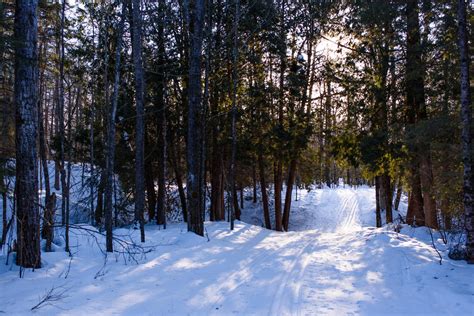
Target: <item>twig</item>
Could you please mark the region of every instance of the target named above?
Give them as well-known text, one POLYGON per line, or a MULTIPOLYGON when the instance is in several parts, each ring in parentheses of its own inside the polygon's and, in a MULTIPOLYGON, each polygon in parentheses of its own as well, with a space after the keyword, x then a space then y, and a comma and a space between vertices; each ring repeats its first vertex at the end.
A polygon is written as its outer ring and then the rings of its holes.
POLYGON ((433 247, 437 253, 439 257, 439 264, 442 265, 442 257, 435 244, 431 228, 428 227, 428 231, 429 229, 432 245, 433 247))
POLYGON ((69 288, 65 288, 62 286, 57 287, 53 286, 52 288, 47 291, 37 304, 30 309, 32 311, 36 310, 44 306, 50 305, 54 305, 53 302, 57 302, 61 300, 62 299, 67 297, 68 296, 64 294, 69 290, 69 288))

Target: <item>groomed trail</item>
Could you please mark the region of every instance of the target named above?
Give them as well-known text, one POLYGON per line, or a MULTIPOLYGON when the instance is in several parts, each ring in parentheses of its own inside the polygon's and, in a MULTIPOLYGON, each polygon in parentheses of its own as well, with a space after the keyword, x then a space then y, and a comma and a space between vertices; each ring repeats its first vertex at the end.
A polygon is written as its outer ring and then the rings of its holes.
MULTIPOLYGON (((385 228, 377 229, 373 227, 375 202, 373 188, 339 188, 297 192, 299 198, 292 207, 290 232, 284 233, 271 231, 243 222, 237 222, 235 231, 229 231, 227 222, 206 223, 207 239, 187 232, 184 224, 173 224, 165 231, 153 225, 147 226, 147 241, 145 246, 152 250, 143 256, 135 256, 139 263, 124 263, 125 256, 119 253, 109 257, 105 266, 102 253, 93 240, 78 230, 73 232, 75 246, 72 260, 62 251, 42 255, 46 266, 34 272, 26 271, 24 279, 19 279, 17 267, 2 265, 0 269, 0 311, 9 315, 27 314, 48 290, 54 287, 68 290, 59 300, 36 310, 34 314, 83 315, 310 315, 380 315, 391 314, 470 315, 474 309, 474 267, 444 258, 441 266, 438 255, 431 245, 430 235, 425 228, 404 228, 401 233, 385 228)), ((257 216, 257 207, 248 201, 242 218, 250 220, 257 216)), ((139 240, 138 231, 119 228, 115 233, 139 240)))

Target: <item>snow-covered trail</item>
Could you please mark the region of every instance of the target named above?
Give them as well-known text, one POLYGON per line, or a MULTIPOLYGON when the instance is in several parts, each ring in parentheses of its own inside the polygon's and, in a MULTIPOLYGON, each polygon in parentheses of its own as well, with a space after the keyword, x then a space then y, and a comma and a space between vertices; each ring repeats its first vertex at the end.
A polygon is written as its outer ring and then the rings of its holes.
MULTIPOLYGON (((35 272, 27 271, 24 279, 18 279, 16 267, 0 265, 0 312, 13 315, 29 313, 29 309, 53 286, 69 289, 66 296, 51 305, 37 310, 36 314, 82 315, 86 314, 99 315, 362 315, 396 314, 469 315, 474 309, 474 267, 447 259, 440 265, 424 229, 405 229, 403 234, 371 227, 373 220, 373 190, 369 188, 357 189, 342 188, 300 192, 300 200, 294 204, 291 219, 293 231, 286 233, 275 232, 238 221, 234 231, 229 231, 227 223, 205 223, 209 240, 187 232, 183 224, 173 224, 165 232, 152 225, 147 227, 147 245, 156 249, 140 259, 140 264, 124 264, 122 255, 109 257, 107 265, 103 268, 103 257, 95 243, 78 232, 74 234, 74 256, 66 279, 64 272, 68 270, 70 259, 62 252, 44 254, 45 267, 35 272)), ((138 232, 121 229, 115 233, 125 235, 130 233, 138 240, 138 232)))
POLYGON ((369 189, 364 189, 358 190, 350 188, 342 188, 338 189, 333 189, 313 190, 309 192, 304 191, 299 193, 302 195, 298 201, 293 202, 290 225, 289 230, 296 231, 318 230, 322 232, 326 232, 347 231, 359 229, 366 218, 367 213, 371 213, 372 205, 366 203, 361 209, 359 204, 358 195, 369 195, 373 191, 369 189), (361 211, 364 209, 365 213, 361 211))

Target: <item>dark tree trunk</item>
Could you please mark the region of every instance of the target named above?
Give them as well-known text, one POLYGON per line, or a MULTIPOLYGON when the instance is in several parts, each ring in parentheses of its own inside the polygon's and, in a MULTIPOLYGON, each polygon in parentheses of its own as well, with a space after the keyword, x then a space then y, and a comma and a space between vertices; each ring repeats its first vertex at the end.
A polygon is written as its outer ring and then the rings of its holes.
MULTIPOLYGON (((419 13, 418 0, 408 0, 406 9, 407 27, 406 78, 407 118, 407 123, 412 126, 417 123, 421 107, 424 105, 424 87, 422 69, 420 38, 419 13)), ((420 149, 416 144, 412 144, 410 150, 410 174, 411 198, 409 202, 409 206, 410 211, 407 215, 407 223, 411 225, 414 221, 418 225, 424 225, 425 221, 423 207, 423 199, 421 186, 420 167, 420 149)))
MULTIPOLYGON (((148 207, 148 220, 151 221, 156 218, 156 211, 155 213, 156 205, 156 201, 155 180, 154 171, 152 163, 152 154, 150 151, 145 159, 145 180, 147 197, 148 207)), ((151 146, 148 141, 146 147, 151 146)))
POLYGON ((425 218, 425 225, 431 228, 438 229, 438 224, 436 202, 433 195, 433 182, 432 165, 431 161, 429 145, 425 144, 425 148, 421 156, 420 171, 420 178, 422 187, 423 203, 424 212, 425 218))
POLYGON ((157 224, 162 225, 166 228, 166 162, 166 121, 165 112, 164 97, 161 104, 158 108, 159 109, 158 118, 158 171, 158 183, 157 210, 157 224))
POLYGON ((462 142, 463 152, 462 152, 464 171, 464 178, 463 187, 464 193, 463 197, 465 221, 465 228, 467 237, 466 244, 467 259, 468 263, 474 264, 474 189, 473 161, 472 157, 473 153, 472 142, 472 116, 469 72, 470 62, 466 15, 466 2, 463 0, 458 0, 458 23, 459 41, 461 68, 461 116, 463 129, 462 130, 462 142))
MULTIPOLYGON (((242 185, 240 187, 240 205, 241 209, 244 209, 244 189, 242 185)), ((239 218, 238 218, 239 220, 241 219, 239 218)))
POLYGON ((292 196, 292 191, 295 179, 296 173, 297 162, 296 159, 292 159, 290 163, 288 174, 287 185, 283 215, 282 223, 284 231, 288 231, 289 221, 290 212, 291 208, 292 196))
POLYGON ((0 249, 5 243, 8 230, 7 211, 7 190, 5 186, 4 185, 4 189, 1 193, 2 199, 2 233, 0 245, 0 249))
POLYGON ((97 192, 97 203, 95 211, 95 222, 98 227, 102 226, 102 222, 104 203, 103 199, 104 197, 105 181, 105 176, 104 172, 100 172, 100 179, 97 192))
POLYGON ((224 213, 222 209, 222 185, 223 187, 222 178, 223 167, 222 164, 222 159, 221 155, 218 151, 217 140, 213 140, 212 168, 211 169, 211 210, 210 212, 211 216, 211 220, 216 221, 225 220, 222 216, 224 213))
POLYGON ((117 36, 115 56, 114 75, 113 93, 107 120, 106 162, 105 199, 105 211, 106 245, 106 252, 113 252, 113 198, 114 176, 115 144, 115 120, 116 116, 119 90, 120 80, 121 51, 122 45, 122 34, 124 26, 126 4, 122 4, 122 15, 117 30, 117 36))
MULTIPOLYGON (((158 85, 156 98, 158 114, 157 115, 158 133, 157 137, 158 153, 158 186, 157 209, 157 224, 162 225, 166 229, 166 167, 167 157, 166 130, 167 132, 166 123, 166 101, 165 96, 166 82, 165 84, 166 76, 164 66, 161 66, 157 80, 157 86, 158 85)), ((159 7, 160 11, 159 13, 160 21, 158 27, 158 36, 159 40, 158 51, 158 61, 160 65, 166 65, 165 54, 165 45, 164 26, 165 22, 164 13, 165 10, 160 3, 159 7)))
POLYGON ((411 186, 412 190, 410 193, 410 195, 408 207, 406 219, 407 224, 412 225, 416 224, 418 226, 424 226, 425 220, 423 210, 423 201, 421 189, 421 184, 419 176, 416 169, 412 167, 411 174, 412 172, 411 179, 411 186))
POLYGON ((192 2, 190 13, 192 26, 190 41, 189 71, 188 104, 187 149, 186 155, 187 159, 187 183, 186 187, 187 191, 188 230, 202 236, 204 235, 204 225, 203 220, 204 208, 202 204, 203 200, 203 188, 201 184, 202 156, 201 150, 202 141, 202 118, 203 114, 201 97, 202 93, 201 88, 201 62, 202 56, 203 26, 205 11, 205 0, 196 0, 192 2))
POLYGON ((94 169, 95 171, 94 165, 95 161, 94 160, 94 133, 95 101, 95 95, 93 91, 92 95, 91 110, 90 119, 89 146, 90 173, 89 178, 89 196, 90 210, 91 224, 94 225, 95 219, 94 203, 95 199, 94 194, 94 186, 95 176, 94 169))
POLYGON ((396 196, 394 204, 394 209, 398 211, 399 210, 399 206, 403 189, 402 187, 401 180, 400 178, 398 182, 396 196))
POLYGON ((282 163, 279 159, 278 161, 274 163, 274 190, 275 206, 274 204, 275 210, 275 230, 278 231, 282 231, 282 213, 281 202, 282 180, 282 163))
POLYGON ((140 10, 140 0, 131 0, 131 9, 132 49, 134 69, 135 79, 135 95, 136 109, 135 162, 135 221, 139 222, 141 235, 141 242, 145 242, 144 219, 145 196, 144 173, 144 83, 144 79, 142 53, 142 18, 140 10))
POLYGON ((235 0, 235 11, 233 27, 233 41, 232 64, 232 105, 231 126, 232 146, 231 151, 230 174, 230 182, 232 194, 233 210, 230 221, 231 223, 231 231, 234 227, 234 218, 240 219, 240 211, 237 198, 235 173, 237 142, 236 122, 237 116, 237 96, 238 74, 238 29, 240 14, 240 0, 235 0))
POLYGON ((380 198, 380 178, 381 177, 377 176, 375 178, 375 185, 376 203, 376 227, 381 227, 382 225, 381 217, 380 198))
POLYGON ((38 124, 37 104, 38 100, 37 90, 38 72, 37 39, 37 0, 17 0, 15 10, 14 34, 15 42, 15 66, 14 99, 16 114, 16 201, 17 227, 17 251, 16 264, 26 268, 41 268, 40 236, 40 220, 38 204, 37 134, 38 124))
POLYGON ((252 167, 252 172, 253 190, 253 203, 257 203, 257 183, 256 174, 256 170, 255 163, 252 167))
MULTIPOLYGON (((65 15, 65 0, 63 0, 61 6, 60 35, 59 75, 59 88, 58 117, 59 129, 60 151, 59 159, 61 191, 61 224, 66 226, 66 203, 69 196, 69 189, 67 186, 65 163, 65 120, 64 113, 65 109, 64 76, 64 58, 65 54, 64 41, 65 15)), ((69 253, 69 238, 68 227, 65 227, 65 251, 69 253)))
POLYGON ((259 170, 260 186, 262 197, 263 210, 264 216, 265 226, 267 229, 271 229, 271 225, 269 207, 269 202, 267 192, 265 176, 265 167, 262 154, 259 154, 258 157, 259 170))
MULTIPOLYGON (((44 211, 42 233, 41 231, 42 238, 46 240, 46 244, 45 248, 46 252, 52 252, 52 242, 54 235, 54 231, 53 227, 54 223, 55 194, 51 195, 51 192, 47 156, 46 135, 44 127, 45 126, 43 118, 43 99, 42 97, 44 93, 44 71, 41 71, 40 88, 38 107, 39 136, 40 158, 43 171, 45 187, 45 207, 44 211)), ((41 56, 44 56, 43 52, 41 56)), ((41 57, 40 59, 40 65, 41 63, 41 57)))
POLYGON ((170 131, 169 153, 170 157, 170 163, 175 175, 176 181, 178 188, 178 192, 180 200, 181 207, 182 209, 183 221, 187 223, 188 217, 187 219, 186 197, 184 188, 182 180, 182 176, 179 161, 179 156, 176 152, 176 146, 174 143, 173 133, 174 132, 170 131))
POLYGON ((382 178, 385 183, 384 186, 385 192, 384 193, 385 202, 386 222, 387 224, 393 222, 392 203, 392 192, 391 177, 387 174, 382 177, 382 178))

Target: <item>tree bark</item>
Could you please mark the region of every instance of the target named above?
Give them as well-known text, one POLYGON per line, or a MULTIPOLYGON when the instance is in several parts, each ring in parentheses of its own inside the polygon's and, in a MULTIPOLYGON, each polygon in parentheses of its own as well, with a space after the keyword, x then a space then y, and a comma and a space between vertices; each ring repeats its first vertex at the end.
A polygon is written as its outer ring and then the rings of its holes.
POLYGON ((144 173, 144 83, 144 79, 142 53, 142 18, 140 10, 140 0, 131 0, 130 4, 131 8, 132 50, 135 79, 135 92, 136 114, 135 157, 135 221, 139 223, 140 227, 141 242, 145 242, 144 219, 145 196, 144 173))
MULTIPOLYGON (((424 103, 424 87, 422 71, 422 66, 420 41, 419 10, 417 0, 408 0, 406 9, 407 25, 407 42, 406 65, 406 73, 407 78, 406 83, 407 111, 407 123, 412 126, 417 123, 421 108, 424 103)), ((407 213, 407 223, 411 225, 415 222, 419 226, 425 224, 425 218, 423 208, 423 201, 421 185, 420 168, 420 147, 416 144, 412 144, 410 150, 410 174, 411 198, 409 202, 409 208, 410 212, 407 213)))
POLYGON ((17 0, 15 10, 14 34, 15 42, 15 66, 14 99, 16 114, 16 201, 17 227, 17 243, 18 247, 16 261, 18 265, 27 268, 41 268, 40 236, 40 220, 38 204, 37 134, 38 124, 37 104, 38 100, 37 84, 38 78, 37 31, 38 26, 37 13, 37 0, 17 0))
POLYGON ((192 25, 190 40, 189 77, 188 98, 187 152, 186 151, 187 162, 187 183, 186 187, 187 191, 188 230, 202 236, 204 235, 204 225, 203 220, 204 208, 202 204, 203 188, 201 184, 202 158, 201 147, 202 143, 202 102, 201 97, 202 93, 201 88, 201 67, 204 17, 205 13, 205 7, 204 0, 196 0, 192 3, 190 12, 192 25))
POLYGON ((386 173, 383 177, 383 181, 385 181, 385 185, 384 186, 385 190, 384 194, 385 200, 386 224, 391 223, 393 222, 392 203, 392 192, 391 177, 387 174, 386 173))
POLYGON ((427 146, 426 151, 424 151, 421 157, 420 170, 420 177, 422 188, 423 204, 425 219, 425 225, 431 228, 435 229, 439 229, 437 214, 436 202, 433 195, 433 181, 432 166, 429 146, 427 146))
MULTIPOLYGON (((46 140, 43 116, 43 99, 42 97, 44 93, 44 71, 42 71, 40 81, 40 89, 38 107, 39 136, 40 159, 43 170, 44 181, 45 185, 45 206, 43 219, 42 238, 46 240, 45 248, 46 252, 52 252, 52 242, 54 235, 54 228, 53 230, 54 220, 55 194, 51 195, 51 191, 48 165, 46 140)), ((44 56, 44 49, 41 55, 44 56)), ((41 57, 39 62, 41 65, 41 57)))
POLYGON ((411 179, 411 186, 412 190, 410 193, 408 208, 406 219, 407 224, 412 225, 416 224, 416 226, 424 226, 425 220, 423 210, 423 201, 421 189, 421 184, 419 176, 416 166, 411 168, 411 174, 412 172, 411 179))
POLYGON ((266 186, 267 186, 265 176, 265 167, 264 163, 263 156, 260 152, 258 156, 259 174, 260 182, 260 186, 262 197, 263 211, 264 215, 265 227, 268 229, 272 229, 271 225, 269 207, 269 203, 266 186))
POLYGON ((105 217, 106 239, 106 252, 113 252, 113 202, 114 167, 115 153, 115 120, 116 116, 119 90, 120 80, 121 53, 122 43, 122 34, 124 26, 125 14, 126 5, 122 4, 122 13, 119 24, 117 28, 117 36, 115 56, 114 75, 114 82, 112 100, 108 113, 107 122, 106 162, 105 201, 105 217))
POLYGON ((254 204, 257 203, 257 183, 256 174, 256 170, 255 163, 252 167, 252 173, 253 191, 253 202, 254 204))
POLYGON ((397 185, 396 199, 395 197, 394 208, 394 209, 398 211, 399 210, 399 206, 403 189, 402 187, 401 180, 400 178, 397 185))
MULTIPOLYGON (((155 180, 154 171, 152 163, 152 156, 151 158, 152 153, 148 153, 145 159, 145 181, 147 198, 148 206, 148 219, 150 222, 156 218, 156 201, 155 180)), ((146 147, 150 145, 148 141, 146 147)))
POLYGON ((187 219, 186 197, 182 179, 182 176, 179 164, 179 156, 176 152, 173 135, 174 135, 173 131, 169 131, 170 137, 169 147, 170 163, 175 175, 176 181, 178 188, 178 192, 180 200, 181 207, 182 209, 183 221, 187 223, 188 217, 187 219))
POLYGON ((104 199, 105 179, 105 174, 106 173, 102 172, 100 174, 100 178, 97 193, 97 203, 94 216, 95 218, 95 224, 100 227, 102 224, 103 211, 104 207, 104 202, 103 197, 104 199))
POLYGON ((159 15, 160 21, 158 27, 158 36, 159 40, 158 49, 158 61, 160 65, 162 65, 157 78, 157 92, 156 99, 158 112, 157 117, 158 133, 157 137, 158 153, 158 183, 157 210, 157 224, 162 225, 166 229, 166 164, 167 160, 166 125, 166 100, 165 96, 166 82, 165 83, 166 77, 164 66, 166 62, 165 57, 165 46, 164 25, 165 21, 164 12, 165 10, 160 3, 159 9, 160 9, 159 15))
POLYGON ((292 159, 290 163, 288 174, 287 185, 286 191, 284 208, 283 215, 282 223, 284 231, 288 231, 289 221, 289 217, 291 208, 292 196, 292 191, 295 179, 296 173, 297 162, 296 159, 292 159))
POLYGON ((472 130, 472 115, 469 72, 470 62, 468 43, 467 24, 466 18, 467 12, 465 0, 458 0, 458 30, 461 67, 461 108, 462 130, 462 153, 464 170, 463 193, 464 212, 465 218, 466 242, 467 262, 474 265, 474 182, 473 165, 472 130))
POLYGON ((381 217, 380 198, 380 176, 376 176, 375 179, 375 183, 376 189, 375 187, 376 193, 376 227, 381 227, 382 225, 381 217))
POLYGON ((282 162, 279 160, 274 163, 274 192, 275 206, 274 204, 275 210, 275 230, 278 231, 282 231, 282 215, 281 202, 282 180, 282 162))

